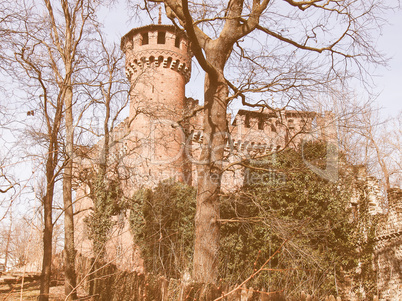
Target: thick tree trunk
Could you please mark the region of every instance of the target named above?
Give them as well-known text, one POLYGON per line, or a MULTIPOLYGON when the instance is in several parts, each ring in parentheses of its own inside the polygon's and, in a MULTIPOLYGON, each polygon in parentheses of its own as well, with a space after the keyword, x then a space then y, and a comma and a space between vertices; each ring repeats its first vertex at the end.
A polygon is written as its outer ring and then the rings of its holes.
POLYGON ((193 263, 193 277, 195 281, 205 283, 216 283, 218 278, 219 248, 220 243, 219 226, 219 198, 221 185, 222 167, 222 163, 227 135, 226 104, 226 100, 228 93, 227 85, 223 81, 211 80, 207 74, 205 85, 206 89, 205 93, 204 138, 203 147, 200 160, 202 163, 198 168, 198 185, 195 224, 196 231, 195 236, 195 245, 193 263))
POLYGON ((66 133, 66 161, 64 169, 63 184, 64 217, 65 245, 65 288, 66 300, 73 300, 77 298, 77 295, 75 290, 76 286, 75 261, 74 229, 72 194, 72 182, 73 160, 73 126, 72 103, 72 92, 71 86, 66 89, 65 100, 65 105, 66 111, 65 115, 66 133))

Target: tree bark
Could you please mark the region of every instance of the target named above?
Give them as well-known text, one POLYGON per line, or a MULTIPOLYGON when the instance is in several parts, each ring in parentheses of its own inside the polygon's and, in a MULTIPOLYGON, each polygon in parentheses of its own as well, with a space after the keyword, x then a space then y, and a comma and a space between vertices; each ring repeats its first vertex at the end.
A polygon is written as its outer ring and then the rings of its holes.
POLYGON ((73 140, 74 132, 73 125, 72 102, 73 95, 71 85, 66 88, 65 99, 65 111, 66 141, 65 166, 63 180, 63 190, 64 212, 65 213, 64 220, 65 244, 65 288, 66 300, 73 300, 77 298, 76 289, 75 258, 74 231, 73 206, 72 201, 72 182, 73 160, 73 140))
POLYGON ((8 260, 9 254, 9 250, 11 238, 12 228, 12 211, 10 207, 10 224, 9 229, 7 235, 6 247, 5 252, 4 267, 7 271, 8 260))
MULTIPOLYGON (((193 277, 195 281, 205 283, 216 283, 218 277, 220 236, 219 223, 220 214, 219 211, 219 201, 224 153, 228 129, 226 115, 226 101, 228 94, 228 87, 223 76, 223 68, 218 68, 218 78, 207 74, 205 79, 204 130, 204 136, 203 147, 200 158, 201 165, 197 168, 198 176, 198 181, 197 200, 195 222, 195 242, 193 262, 193 277)), ((221 56, 219 52, 212 52, 209 61, 215 66, 222 67, 225 59, 221 56)))
POLYGON ((46 193, 43 200, 44 212, 44 223, 43 246, 44 250, 42 266, 40 289, 39 301, 48 301, 49 297, 51 277, 52 251, 52 237, 53 231, 52 212, 52 208, 54 189, 54 174, 55 168, 54 159, 56 155, 57 149, 54 148, 54 139, 57 139, 57 135, 51 135, 51 140, 49 141, 49 145, 46 166, 46 180, 47 182, 46 193))

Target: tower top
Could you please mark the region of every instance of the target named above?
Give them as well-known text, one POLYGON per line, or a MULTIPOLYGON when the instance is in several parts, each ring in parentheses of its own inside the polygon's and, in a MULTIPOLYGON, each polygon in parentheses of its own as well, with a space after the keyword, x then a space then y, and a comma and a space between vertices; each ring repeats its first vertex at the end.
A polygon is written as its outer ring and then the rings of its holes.
POLYGON ((173 25, 159 24, 150 24, 145 26, 137 27, 132 29, 126 34, 121 38, 121 50, 125 51, 124 46, 125 48, 127 40, 132 40, 134 36, 140 33, 146 32, 163 31, 167 31, 173 33, 177 36, 184 38, 186 38, 186 36, 184 32, 173 25))
POLYGON ((129 78, 140 69, 151 66, 167 68, 178 72, 184 76, 186 82, 189 81, 191 74, 191 54, 189 42, 184 32, 172 25, 154 24, 150 24, 142 27, 134 28, 121 38, 121 48, 126 56, 126 73, 129 78))

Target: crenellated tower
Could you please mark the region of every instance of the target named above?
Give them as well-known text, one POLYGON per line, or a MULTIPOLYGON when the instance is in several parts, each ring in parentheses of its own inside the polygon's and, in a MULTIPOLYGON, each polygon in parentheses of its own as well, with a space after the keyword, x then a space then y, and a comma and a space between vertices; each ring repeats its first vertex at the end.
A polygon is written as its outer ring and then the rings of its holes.
POLYGON ((126 56, 126 74, 130 81, 132 90, 130 94, 131 98, 130 117, 132 117, 136 114, 138 106, 143 103, 150 105, 156 111, 161 108, 165 110, 169 109, 173 112, 178 113, 184 109, 185 101, 185 84, 189 81, 191 74, 191 55, 189 49, 189 43, 183 32, 177 29, 172 25, 150 25, 133 29, 122 38, 121 43, 121 48, 124 52, 126 56))
POLYGON ((130 82, 130 104, 129 123, 132 134, 130 148, 136 153, 142 170, 138 170, 140 175, 145 174, 155 182, 159 181, 165 178, 177 178, 177 175, 183 174, 185 138, 183 128, 176 122, 182 119, 186 107, 185 86, 190 79, 191 73, 191 56, 189 42, 184 33, 172 25, 149 25, 133 29, 121 39, 121 48, 126 56, 125 72, 130 82))

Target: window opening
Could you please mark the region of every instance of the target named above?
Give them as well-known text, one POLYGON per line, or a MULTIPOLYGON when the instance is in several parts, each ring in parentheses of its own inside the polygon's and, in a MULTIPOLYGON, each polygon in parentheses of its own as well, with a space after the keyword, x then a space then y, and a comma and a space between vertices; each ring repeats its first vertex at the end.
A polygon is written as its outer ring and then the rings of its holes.
POLYGON ((250 117, 251 116, 247 115, 245 117, 245 126, 246 128, 250 128, 250 117))
POLYGON ((258 122, 258 129, 260 130, 264 130, 264 119, 262 118, 260 118, 258 122))
POLYGON ((166 32, 158 32, 157 40, 157 44, 165 44, 166 38, 166 32))
POLYGON ((181 37, 177 36, 175 38, 175 47, 180 48, 180 38, 181 37))
POLYGON ((149 42, 148 32, 144 33, 142 33, 142 45, 146 45, 150 43, 149 42))
POLYGON ((294 120, 293 119, 289 119, 288 121, 288 125, 289 129, 294 129, 295 127, 294 120))

